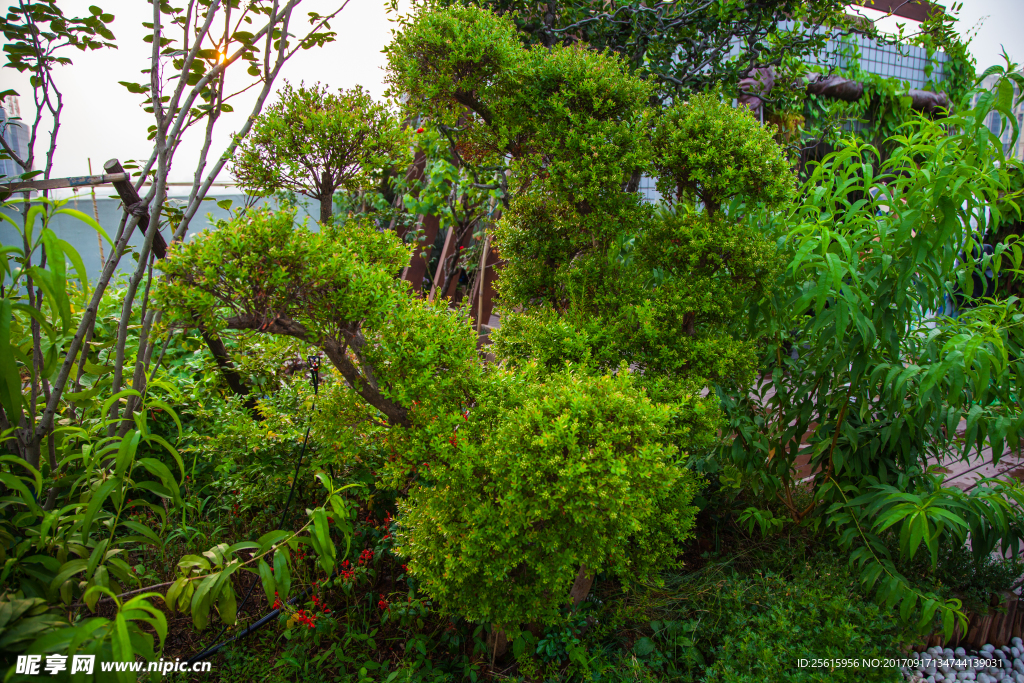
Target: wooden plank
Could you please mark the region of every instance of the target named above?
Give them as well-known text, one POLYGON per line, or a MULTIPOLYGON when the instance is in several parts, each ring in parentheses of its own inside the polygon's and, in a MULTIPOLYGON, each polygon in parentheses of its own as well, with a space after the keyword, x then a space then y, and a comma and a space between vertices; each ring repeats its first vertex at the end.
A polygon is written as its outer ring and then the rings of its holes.
POLYGON ((926 0, 854 0, 853 4, 916 21, 922 22, 935 15, 940 14, 944 11, 944 7, 940 5, 931 3, 926 0))
MULTIPOLYGON (((970 648, 977 649, 988 642, 988 636, 993 620, 993 615, 989 614, 976 614, 971 618, 965 642, 970 648)), ((961 646, 965 646, 962 641, 961 646)))
POLYGON ((997 647, 1010 646, 1011 632, 1016 616, 1018 605, 1018 596, 1009 592, 1001 594, 1003 608, 1005 608, 1005 613, 996 613, 989 635, 988 642, 997 647))
POLYGON ((12 192, 37 191, 73 187, 92 186, 127 181, 130 177, 124 172, 120 173, 70 177, 6 183, 0 183, 0 192, 12 192))
MULTIPOLYGON (((107 161, 104 165, 104 169, 109 175, 122 174, 126 179, 113 182, 114 187, 121 199, 126 211, 133 215, 139 215, 139 226, 145 235, 150 227, 150 214, 147 206, 143 204, 136 190, 116 157, 107 161)), ((152 227, 156 232, 152 244, 153 253, 159 258, 163 259, 166 255, 167 243, 156 225, 152 227)))

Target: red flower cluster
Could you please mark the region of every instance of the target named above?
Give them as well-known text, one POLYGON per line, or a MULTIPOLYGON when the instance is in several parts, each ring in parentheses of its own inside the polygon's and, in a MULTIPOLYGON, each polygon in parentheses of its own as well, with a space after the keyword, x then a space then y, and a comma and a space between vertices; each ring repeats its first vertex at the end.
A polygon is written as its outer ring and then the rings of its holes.
POLYGON ((359 562, 360 566, 361 565, 368 563, 372 561, 374 556, 374 551, 370 549, 366 549, 361 552, 359 562))
POLYGON ((402 564, 400 568, 404 571, 402 572, 408 572, 408 569, 406 564, 402 564))
POLYGON ((275 598, 274 602, 272 606, 273 609, 282 609, 283 607, 282 603, 281 602, 278 597, 278 593, 276 591, 275 593, 275 598))
POLYGON ((341 565, 339 569, 339 573, 342 579, 346 581, 353 580, 355 572, 354 568, 350 569, 350 564, 348 560, 345 560, 341 565))
POLYGON ((317 615, 313 613, 308 613, 304 610, 299 609, 295 615, 295 620, 300 623, 307 625, 307 627, 311 629, 315 627, 315 623, 317 615))
POLYGON ((416 134, 423 133, 425 129, 422 127, 421 127, 416 130, 416 134))
POLYGON ((379 603, 378 601, 378 606, 381 610, 385 610, 389 609, 389 604, 385 597, 383 593, 381 593, 379 603))

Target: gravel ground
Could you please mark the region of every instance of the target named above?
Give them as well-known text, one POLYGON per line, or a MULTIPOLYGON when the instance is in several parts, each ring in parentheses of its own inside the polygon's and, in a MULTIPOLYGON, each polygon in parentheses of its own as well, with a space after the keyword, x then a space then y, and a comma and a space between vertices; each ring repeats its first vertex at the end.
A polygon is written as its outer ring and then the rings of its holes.
POLYGON ((980 650, 972 650, 932 647, 921 653, 913 653, 912 657, 920 662, 916 667, 903 669, 904 678, 913 683, 933 683, 957 681, 977 681, 977 683, 1024 683, 1024 642, 1019 638, 1013 638, 1011 645, 998 648, 990 644, 983 645, 980 650))

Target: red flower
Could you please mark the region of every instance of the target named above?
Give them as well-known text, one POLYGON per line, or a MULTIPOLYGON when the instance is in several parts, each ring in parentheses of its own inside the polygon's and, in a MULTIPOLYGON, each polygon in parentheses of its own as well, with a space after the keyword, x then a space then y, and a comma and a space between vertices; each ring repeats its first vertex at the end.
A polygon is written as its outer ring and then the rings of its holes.
POLYGON ((421 127, 416 130, 416 134, 423 133, 425 129, 422 127, 421 127))

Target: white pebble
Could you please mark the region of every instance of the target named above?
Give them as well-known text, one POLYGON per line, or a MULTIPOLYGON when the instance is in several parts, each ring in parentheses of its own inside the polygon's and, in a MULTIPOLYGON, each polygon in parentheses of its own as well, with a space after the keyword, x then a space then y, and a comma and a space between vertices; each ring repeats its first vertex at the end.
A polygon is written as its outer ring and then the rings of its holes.
POLYGON ((986 652, 992 652, 996 649, 995 646, 987 643, 981 647, 981 651, 986 652))
POLYGON ((965 657, 966 655, 966 651, 961 647, 957 647, 954 651, 955 656, 958 657, 965 657))
POLYGON ((1018 637, 1011 638, 1011 644, 1019 649, 1024 648, 1024 640, 1018 637))
POLYGON ((1022 655, 1020 649, 1015 646, 1013 646, 1010 651, 1013 658, 1018 658, 1022 655))

